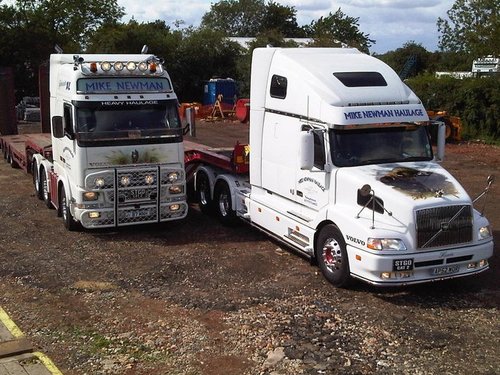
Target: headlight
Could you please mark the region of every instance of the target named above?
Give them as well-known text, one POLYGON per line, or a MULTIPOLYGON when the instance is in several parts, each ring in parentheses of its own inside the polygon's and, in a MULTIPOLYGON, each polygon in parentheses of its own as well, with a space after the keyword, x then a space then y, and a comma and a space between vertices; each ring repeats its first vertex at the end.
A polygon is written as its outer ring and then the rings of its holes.
POLYGON ((368 238, 367 247, 373 250, 384 250, 403 251, 407 249, 403 241, 399 239, 392 239, 368 238))
POLYGON ((95 177, 94 183, 96 188, 100 188, 104 187, 105 183, 105 179, 101 177, 97 177, 96 179, 95 177))
POLYGON ((478 232, 478 238, 479 240, 483 240, 491 237, 492 236, 491 231, 489 226, 483 226, 485 227, 481 227, 478 232))
POLYGON ((130 176, 125 175, 120 178, 120 182, 122 186, 128 186, 130 183, 130 176))
POLYGON ((175 171, 176 172, 172 172, 168 173, 167 178, 168 182, 172 183, 177 181, 180 177, 180 176, 179 172, 175 171))
POLYGON ((152 175, 146 175, 144 179, 146 184, 151 185, 154 183, 154 176, 152 175))
POLYGON ((174 185, 169 187, 169 193, 172 194, 179 194, 183 192, 183 186, 181 185, 174 185))
POLYGON ((86 201, 93 201, 98 199, 99 195, 99 193, 97 192, 84 192, 83 195, 83 200, 86 201))

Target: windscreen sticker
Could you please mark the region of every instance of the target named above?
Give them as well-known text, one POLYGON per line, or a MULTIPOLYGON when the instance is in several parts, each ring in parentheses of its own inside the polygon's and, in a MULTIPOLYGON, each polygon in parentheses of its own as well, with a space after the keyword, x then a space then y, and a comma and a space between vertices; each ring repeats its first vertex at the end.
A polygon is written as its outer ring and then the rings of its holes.
POLYGON ((453 183, 447 180, 446 176, 438 173, 417 170, 412 168, 402 167, 397 167, 380 177, 380 181, 385 184, 390 186, 399 191, 410 196, 415 200, 420 199, 426 199, 434 197, 440 197, 446 195, 451 195, 458 196, 458 192, 453 183))

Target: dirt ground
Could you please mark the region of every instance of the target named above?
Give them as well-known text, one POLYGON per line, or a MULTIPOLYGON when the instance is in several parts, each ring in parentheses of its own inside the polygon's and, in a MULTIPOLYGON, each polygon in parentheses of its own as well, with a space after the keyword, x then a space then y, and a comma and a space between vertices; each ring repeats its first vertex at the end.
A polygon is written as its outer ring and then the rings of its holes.
MULTIPOLYGON (((34 195, 31 178, 0 160, 0 304, 36 346, 50 357, 64 374, 198 374, 202 375, 283 374, 500 374, 500 229, 500 204, 498 183, 493 188, 486 203, 486 214, 494 229, 495 251, 490 270, 473 277, 412 287, 384 289, 358 283, 348 290, 333 288, 308 261, 288 251, 259 232, 243 224, 234 228, 222 227, 213 217, 204 216, 193 203, 188 218, 181 223, 132 227, 116 230, 67 232, 53 210, 49 210, 34 195)), ((488 174, 500 175, 500 148, 478 144, 447 145, 447 156, 444 166, 454 174, 472 197, 482 192, 488 174)), ((214 146, 231 145, 237 140, 247 142, 247 125, 236 123, 200 123, 197 130, 197 141, 214 146)))

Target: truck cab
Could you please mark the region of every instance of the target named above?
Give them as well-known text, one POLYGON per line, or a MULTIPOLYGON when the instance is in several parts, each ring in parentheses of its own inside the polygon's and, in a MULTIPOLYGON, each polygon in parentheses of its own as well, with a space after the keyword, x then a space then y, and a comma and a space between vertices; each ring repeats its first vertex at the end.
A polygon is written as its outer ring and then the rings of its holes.
POLYGON ((212 205, 224 223, 235 217, 243 219, 317 263, 326 279, 336 286, 344 287, 354 278, 376 285, 402 285, 420 283, 476 274, 488 269, 488 260, 493 254, 493 239, 488 220, 473 207, 473 202, 458 181, 438 163, 444 154, 444 126, 438 141, 437 153, 433 149, 428 129, 429 119, 420 100, 389 66, 377 59, 351 48, 265 48, 253 50, 251 77, 249 155, 234 153, 234 165, 238 166, 237 161, 249 159, 249 175, 229 173, 213 162, 213 154, 197 168, 196 183, 200 205, 205 210, 212 205))
POLYGON ((73 229, 78 225, 88 228, 99 228, 168 221, 185 218, 188 208, 186 202, 182 131, 178 110, 178 101, 169 76, 160 59, 152 55, 81 55, 55 54, 50 57, 50 115, 52 130, 52 153, 36 154, 33 163, 41 193, 49 206, 55 206, 68 229, 73 229))

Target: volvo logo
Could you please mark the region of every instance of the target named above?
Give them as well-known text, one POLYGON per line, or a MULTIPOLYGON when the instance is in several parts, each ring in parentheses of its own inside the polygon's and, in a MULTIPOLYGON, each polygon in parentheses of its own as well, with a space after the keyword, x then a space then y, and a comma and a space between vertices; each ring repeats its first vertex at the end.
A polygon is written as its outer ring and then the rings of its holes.
POLYGON ((137 150, 133 150, 135 151, 132 151, 131 156, 132 163, 137 163, 139 159, 139 152, 137 150))
POLYGON ((440 228, 442 231, 446 231, 450 229, 450 223, 448 222, 441 222, 440 224, 440 228))

